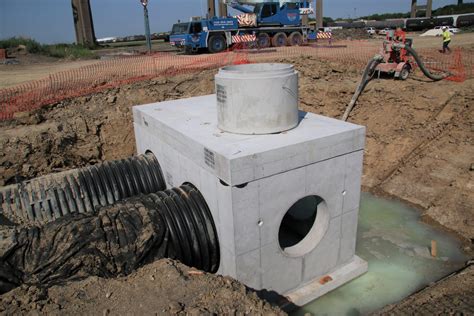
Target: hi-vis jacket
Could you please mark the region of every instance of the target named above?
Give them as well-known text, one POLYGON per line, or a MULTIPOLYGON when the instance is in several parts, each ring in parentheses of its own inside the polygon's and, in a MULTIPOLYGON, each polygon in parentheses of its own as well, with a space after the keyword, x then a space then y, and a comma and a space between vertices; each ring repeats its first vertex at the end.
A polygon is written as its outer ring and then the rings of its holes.
POLYGON ((442 34, 443 38, 443 42, 447 42, 451 40, 451 34, 449 30, 445 30, 442 34))

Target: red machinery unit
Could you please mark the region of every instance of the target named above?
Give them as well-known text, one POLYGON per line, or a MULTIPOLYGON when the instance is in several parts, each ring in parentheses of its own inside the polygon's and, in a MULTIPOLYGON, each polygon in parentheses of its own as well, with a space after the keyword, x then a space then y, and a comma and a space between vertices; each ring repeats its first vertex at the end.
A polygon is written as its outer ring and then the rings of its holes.
POLYGON ((384 60, 374 69, 377 71, 395 75, 394 77, 401 80, 407 79, 413 67, 413 61, 406 49, 405 50, 405 45, 412 46, 412 39, 407 39, 404 31, 400 30, 396 30, 395 32, 389 32, 386 39, 383 43, 383 47, 380 53, 384 60))

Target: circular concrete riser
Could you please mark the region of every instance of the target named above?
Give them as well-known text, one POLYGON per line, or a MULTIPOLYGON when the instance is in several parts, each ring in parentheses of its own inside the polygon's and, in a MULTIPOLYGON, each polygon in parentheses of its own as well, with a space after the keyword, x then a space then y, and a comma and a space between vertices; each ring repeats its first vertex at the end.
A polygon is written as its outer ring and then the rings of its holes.
POLYGON ((272 63, 237 65, 221 68, 215 77, 217 101, 218 128, 227 132, 241 134, 268 134, 281 132, 295 128, 298 124, 298 74, 293 65, 272 63))

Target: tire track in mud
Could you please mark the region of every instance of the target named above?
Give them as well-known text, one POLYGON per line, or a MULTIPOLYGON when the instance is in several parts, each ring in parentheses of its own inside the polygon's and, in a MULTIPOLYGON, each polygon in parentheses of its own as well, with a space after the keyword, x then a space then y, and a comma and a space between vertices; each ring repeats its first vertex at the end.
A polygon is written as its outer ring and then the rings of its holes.
POLYGON ((454 115, 447 121, 439 120, 440 116, 451 106, 455 104, 454 100, 460 98, 465 99, 463 95, 460 95, 456 92, 445 101, 437 112, 432 117, 427 124, 426 131, 422 138, 423 140, 416 145, 412 150, 402 157, 398 163, 390 170, 387 173, 378 184, 373 187, 374 190, 386 192, 382 187, 382 186, 388 182, 404 167, 411 163, 417 158, 431 145, 447 132, 451 130, 454 126, 454 122, 467 113, 473 111, 468 107, 464 107, 463 110, 454 115))

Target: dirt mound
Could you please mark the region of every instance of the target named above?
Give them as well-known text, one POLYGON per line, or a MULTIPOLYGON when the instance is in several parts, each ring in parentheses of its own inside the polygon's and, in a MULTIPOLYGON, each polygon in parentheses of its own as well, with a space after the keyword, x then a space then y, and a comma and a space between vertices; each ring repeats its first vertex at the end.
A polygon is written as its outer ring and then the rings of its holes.
POLYGON ((92 277, 82 281, 44 289, 33 287, 22 287, 0 297, 0 313, 13 314, 39 313, 53 315, 75 314, 92 315, 102 315, 115 314, 126 315, 191 314, 199 315, 204 314, 272 314, 277 315, 283 312, 258 298, 257 294, 240 283, 230 278, 204 273, 170 260, 161 260, 140 269, 136 272, 126 277, 114 279, 107 279, 92 277))
POLYGON ((54 104, 30 113, 18 113, 13 121, 0 122, 0 145, 3 151, 0 155, 0 186, 15 183, 19 181, 54 172, 96 163, 101 161, 128 157, 135 152, 132 114, 131 109, 134 105, 212 93, 213 89, 213 71, 206 71, 199 74, 173 77, 169 79, 159 79, 127 85, 100 93, 54 104))
POLYGON ((332 30, 332 36, 333 40, 344 40, 348 39, 355 40, 369 39, 370 35, 368 33, 365 29, 334 29, 336 30, 332 30))

